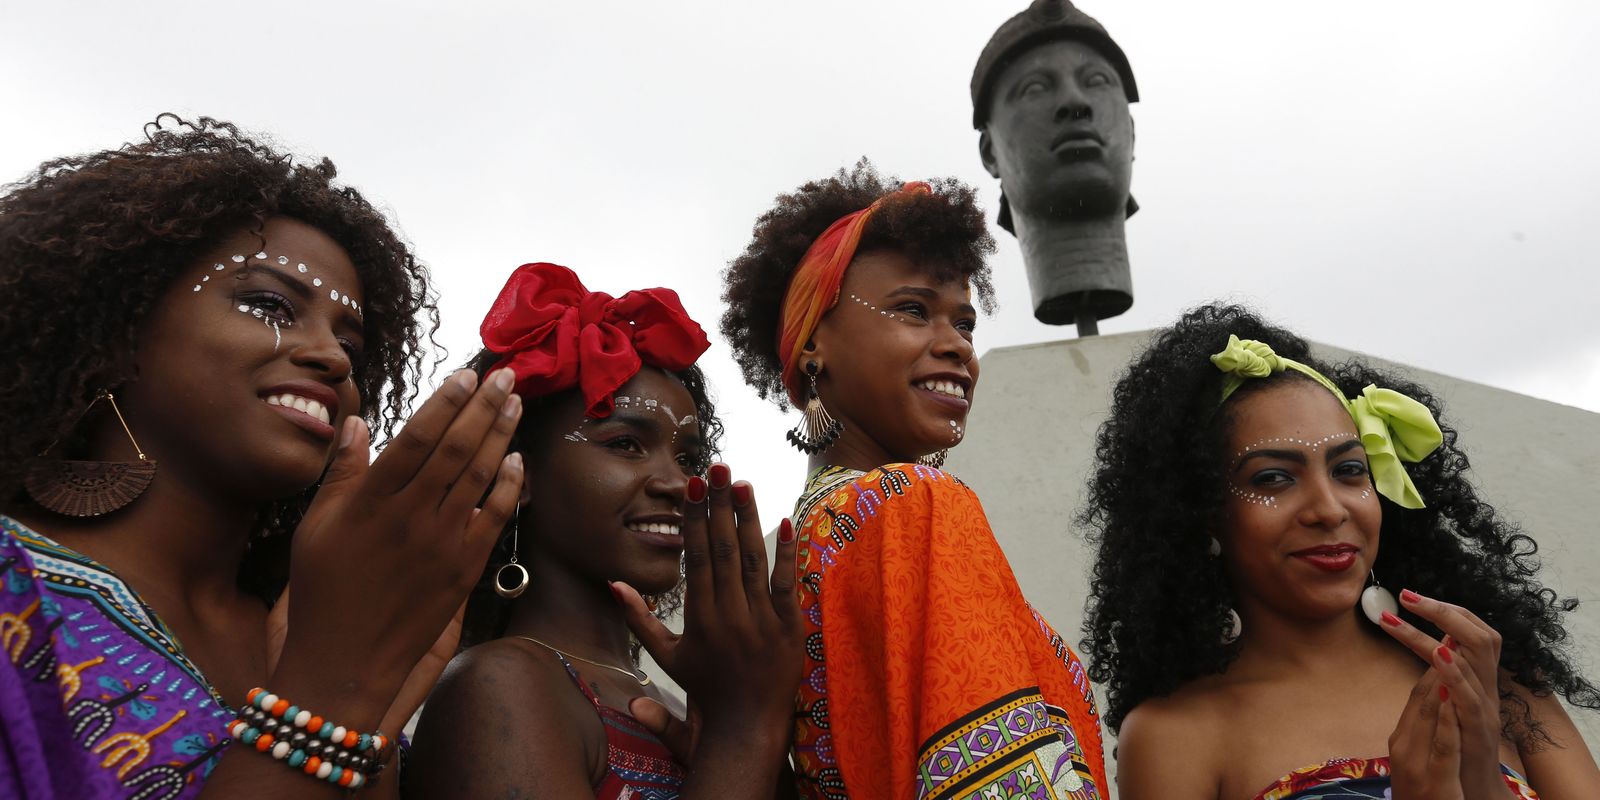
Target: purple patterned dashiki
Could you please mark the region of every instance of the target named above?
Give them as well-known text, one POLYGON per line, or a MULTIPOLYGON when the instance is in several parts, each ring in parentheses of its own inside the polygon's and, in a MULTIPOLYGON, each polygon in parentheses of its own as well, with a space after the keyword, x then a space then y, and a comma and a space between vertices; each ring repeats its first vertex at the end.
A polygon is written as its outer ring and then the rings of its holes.
POLYGON ((105 567, 0 514, 0 647, 8 662, 0 666, 0 797, 28 800, 166 800, 195 797, 229 741, 225 728, 233 713, 184 654, 175 637, 131 589, 105 567))

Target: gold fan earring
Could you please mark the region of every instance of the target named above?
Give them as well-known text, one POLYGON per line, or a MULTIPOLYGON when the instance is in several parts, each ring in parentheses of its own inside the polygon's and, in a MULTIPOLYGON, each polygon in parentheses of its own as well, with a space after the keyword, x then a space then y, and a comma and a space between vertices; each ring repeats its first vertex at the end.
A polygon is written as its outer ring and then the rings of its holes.
POLYGON ((136 453, 138 461, 126 462, 63 460, 44 460, 45 456, 59 443, 59 439, 47 446, 36 462, 27 469, 23 477, 24 488, 32 499, 43 508, 62 515, 81 517, 102 516, 132 504, 148 487, 156 474, 157 462, 146 455, 133 435, 111 392, 102 390, 74 422, 75 427, 101 399, 110 405, 136 453))

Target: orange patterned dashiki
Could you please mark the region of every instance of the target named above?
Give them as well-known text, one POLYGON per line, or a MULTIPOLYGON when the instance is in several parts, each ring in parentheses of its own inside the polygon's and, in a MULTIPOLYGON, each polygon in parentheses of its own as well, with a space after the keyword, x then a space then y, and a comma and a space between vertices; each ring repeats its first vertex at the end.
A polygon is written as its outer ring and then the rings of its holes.
POLYGON ((920 465, 892 464, 867 473, 833 467, 819 469, 810 478, 795 515, 798 538, 797 571, 808 635, 806 673, 797 697, 793 753, 800 795, 810 798, 953 800, 1101 800, 1108 797, 1098 716, 1086 674, 1076 656, 1025 600, 974 493, 950 474, 920 465))

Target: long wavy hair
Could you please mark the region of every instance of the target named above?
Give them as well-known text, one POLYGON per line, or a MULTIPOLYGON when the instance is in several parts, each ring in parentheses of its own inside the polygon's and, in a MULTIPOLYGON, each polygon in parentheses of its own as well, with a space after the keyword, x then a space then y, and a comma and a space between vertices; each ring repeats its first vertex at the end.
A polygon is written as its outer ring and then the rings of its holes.
MULTIPOLYGON (((1481 500, 1468 479, 1469 461, 1443 416, 1440 400, 1421 385, 1356 361, 1330 366, 1312 357, 1306 341, 1237 305, 1206 305, 1187 312, 1174 326, 1159 333, 1115 386, 1111 416, 1100 429, 1087 505, 1078 518, 1098 546, 1082 645, 1090 660, 1089 676, 1109 689, 1108 726, 1117 731, 1128 713, 1148 698, 1167 695, 1194 679, 1226 670, 1239 648, 1222 642, 1233 594, 1220 560, 1207 556, 1211 537, 1221 528, 1226 485, 1224 448, 1236 399, 1283 380, 1305 379, 1294 373, 1246 382, 1219 410, 1223 376, 1208 358, 1223 348, 1231 334, 1268 343, 1279 355, 1306 363, 1332 380, 1349 397, 1371 383, 1399 391, 1425 404, 1440 421, 1445 443, 1431 456, 1406 468, 1428 505, 1407 510, 1382 497, 1381 551, 1374 570, 1382 585, 1408 588, 1469 609, 1503 636, 1501 665, 1513 681, 1540 695, 1558 693, 1576 706, 1600 709, 1600 692, 1577 671, 1568 654, 1563 615, 1578 605, 1537 581, 1537 543, 1481 500)), ((1505 734, 1522 743, 1541 734, 1529 721, 1526 705, 1501 681, 1505 734)), ((1440 632, 1426 621, 1402 611, 1409 622, 1439 637, 1440 632)))
MULTIPOLYGON (((181 271, 221 239, 279 216, 296 218, 325 232, 349 253, 365 293, 364 355, 351 376, 363 399, 363 414, 374 430, 391 436, 417 391, 425 350, 420 346, 439 326, 426 270, 394 228, 356 189, 334 183, 337 171, 331 160, 301 161, 228 123, 202 116, 193 122, 165 113, 144 128, 144 139, 116 149, 49 160, 0 195, 0 292, 8 306, 0 318, 0 502, 10 507, 29 502, 21 488, 21 476, 33 459, 54 441, 71 450, 84 444, 75 424, 100 389, 115 388, 134 379, 133 349, 153 308, 181 271)), ((240 573, 241 585, 270 599, 276 596, 287 576, 288 540, 312 494, 308 492, 262 509, 250 553, 240 573)))

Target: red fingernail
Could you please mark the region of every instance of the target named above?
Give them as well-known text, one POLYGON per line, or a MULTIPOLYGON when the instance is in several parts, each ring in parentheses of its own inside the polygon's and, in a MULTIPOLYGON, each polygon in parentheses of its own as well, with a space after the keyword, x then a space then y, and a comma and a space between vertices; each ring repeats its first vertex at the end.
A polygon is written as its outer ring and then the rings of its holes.
POLYGON ((1381 614, 1382 621, 1386 624, 1394 627, 1398 627, 1402 624, 1402 620, 1391 612, 1385 611, 1381 614))
POLYGON ((780 523, 778 534, 778 539, 780 543, 787 544, 793 541, 794 537, 794 532, 792 523, 790 519, 786 517, 780 523))
POLYGON ((718 463, 711 466, 708 472, 708 476, 710 484, 713 488, 722 489, 727 488, 731 480, 731 470, 726 464, 718 463))
POLYGON ((1447 636, 1445 642, 1449 649, 1453 651, 1459 650, 1459 642, 1450 637, 1447 636))
POLYGON ((705 479, 699 476, 691 476, 688 480, 686 490, 686 498, 689 503, 700 503, 705 499, 707 492, 707 483, 705 479))
POLYGON ((1451 650, 1448 647, 1442 646, 1436 649, 1442 661, 1448 664, 1453 662, 1453 655, 1451 650))
POLYGON ((1448 701, 1449 695, 1448 687, 1442 684, 1439 687, 1439 692, 1441 701, 1448 701))
POLYGON ((742 506, 749 505, 752 499, 752 487, 749 483, 740 482, 732 486, 731 492, 736 504, 742 506))
POLYGON ((1400 595, 1402 601, 1408 603, 1418 603, 1423 598, 1416 593, 1408 589, 1403 589, 1400 595))

